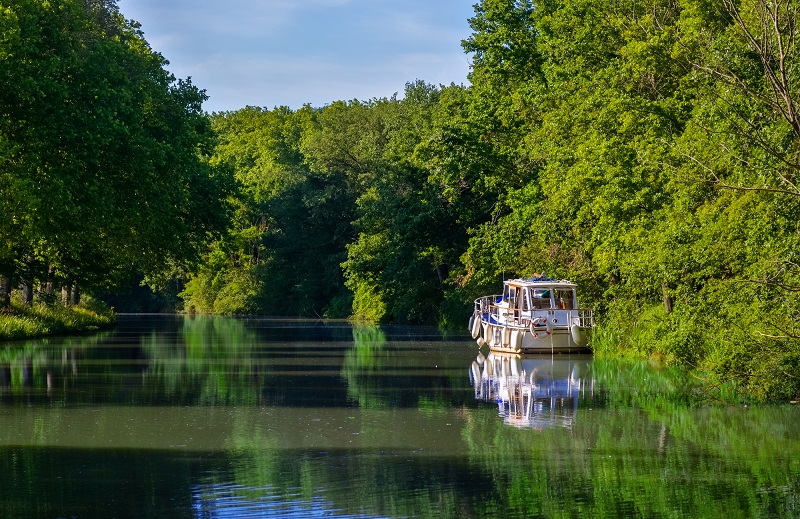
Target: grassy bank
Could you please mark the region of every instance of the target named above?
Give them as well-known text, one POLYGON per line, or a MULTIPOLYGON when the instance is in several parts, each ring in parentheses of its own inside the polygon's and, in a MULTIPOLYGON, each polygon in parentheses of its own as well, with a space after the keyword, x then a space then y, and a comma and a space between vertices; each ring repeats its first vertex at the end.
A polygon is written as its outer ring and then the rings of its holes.
POLYGON ((115 323, 115 314, 110 310, 103 310, 81 306, 68 307, 57 305, 36 304, 28 306, 11 303, 11 307, 0 311, 0 341, 50 336, 60 334, 87 332, 109 327, 115 323))

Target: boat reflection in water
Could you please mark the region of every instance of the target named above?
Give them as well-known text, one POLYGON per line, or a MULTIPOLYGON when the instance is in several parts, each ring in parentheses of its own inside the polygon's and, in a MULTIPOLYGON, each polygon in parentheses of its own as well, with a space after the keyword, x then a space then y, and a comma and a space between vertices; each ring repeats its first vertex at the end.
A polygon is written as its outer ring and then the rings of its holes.
POLYGON ((546 355, 530 354, 526 355, 494 352, 490 352, 486 358, 480 353, 470 367, 470 379, 475 389, 476 399, 497 403, 500 415, 507 424, 519 427, 541 429, 555 426, 571 428, 577 414, 579 397, 590 397, 593 392, 593 381, 589 376, 591 355, 546 355))

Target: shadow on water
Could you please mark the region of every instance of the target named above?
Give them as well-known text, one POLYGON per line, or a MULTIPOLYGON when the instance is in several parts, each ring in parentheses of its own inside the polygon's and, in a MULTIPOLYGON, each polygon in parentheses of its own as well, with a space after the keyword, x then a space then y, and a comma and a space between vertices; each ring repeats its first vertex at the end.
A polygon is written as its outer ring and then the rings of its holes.
POLYGON ((477 351, 468 337, 444 337, 435 328, 390 326, 374 327, 322 321, 165 316, 123 316, 116 331, 91 337, 33 341, 0 350, 0 506, 1 517, 578 517, 668 516, 673 517, 788 517, 800 515, 800 415, 796 406, 753 407, 710 405, 685 371, 579 356, 517 357, 477 351))

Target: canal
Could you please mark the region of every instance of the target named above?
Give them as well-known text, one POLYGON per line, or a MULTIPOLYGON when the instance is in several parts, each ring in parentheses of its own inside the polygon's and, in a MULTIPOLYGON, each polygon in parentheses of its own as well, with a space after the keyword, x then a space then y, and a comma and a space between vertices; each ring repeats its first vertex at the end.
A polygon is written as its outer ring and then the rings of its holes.
POLYGON ((683 371, 641 363, 595 359, 587 355, 503 356, 479 350, 467 334, 447 335, 432 327, 360 326, 341 321, 122 315, 115 330, 91 336, 47 339, 3 344, 0 355, 0 518, 160 517, 329 517, 333 518, 466 517, 800 517, 800 410, 797 405, 733 405, 710 401, 700 381, 683 371))

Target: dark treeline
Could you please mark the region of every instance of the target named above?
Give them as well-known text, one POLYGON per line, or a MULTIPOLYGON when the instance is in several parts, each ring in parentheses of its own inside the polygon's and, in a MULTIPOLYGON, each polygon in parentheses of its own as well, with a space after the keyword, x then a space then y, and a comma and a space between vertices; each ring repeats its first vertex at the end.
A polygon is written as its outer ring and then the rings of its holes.
POLYGON ((333 103, 322 108, 254 108, 209 115, 201 113, 202 91, 167 74, 164 59, 149 48, 133 22, 125 22, 111 2, 63 0, 46 3, 18 0, 2 13, 0 167, 3 183, 0 270, 9 286, 55 283, 100 291, 139 275, 154 286, 171 279, 179 281, 186 310, 232 314, 298 315, 465 326, 474 296, 499 290, 501 278, 542 273, 578 282, 583 305, 595 308, 600 326, 592 340, 596 353, 650 358, 692 366, 709 375, 709 385, 729 383, 758 398, 794 398, 800 395, 800 211, 800 117, 798 110, 796 2, 752 0, 709 2, 582 0, 484 0, 475 5, 471 36, 462 43, 474 62, 468 86, 409 83, 402 97, 333 103))

